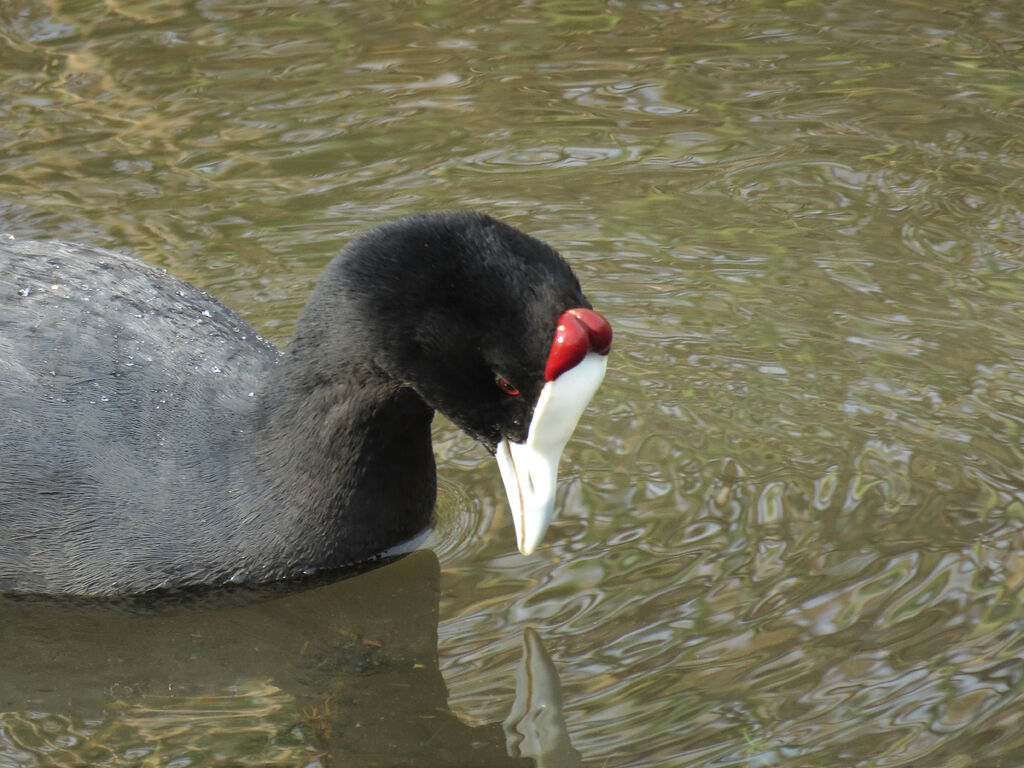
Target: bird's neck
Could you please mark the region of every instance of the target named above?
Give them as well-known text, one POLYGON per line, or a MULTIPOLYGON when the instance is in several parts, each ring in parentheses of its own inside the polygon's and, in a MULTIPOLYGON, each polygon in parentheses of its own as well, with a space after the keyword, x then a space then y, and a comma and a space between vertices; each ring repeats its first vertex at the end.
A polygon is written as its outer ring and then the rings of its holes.
POLYGON ((259 529, 268 529, 281 540, 281 557, 321 568, 336 567, 372 557, 423 530, 429 524, 436 493, 436 478, 430 431, 433 412, 414 391, 358 364, 335 367, 330 377, 322 375, 321 361, 304 361, 301 351, 289 350, 270 378, 261 399, 261 412, 252 455, 263 483, 262 525, 253 526, 253 535, 267 535, 259 529))

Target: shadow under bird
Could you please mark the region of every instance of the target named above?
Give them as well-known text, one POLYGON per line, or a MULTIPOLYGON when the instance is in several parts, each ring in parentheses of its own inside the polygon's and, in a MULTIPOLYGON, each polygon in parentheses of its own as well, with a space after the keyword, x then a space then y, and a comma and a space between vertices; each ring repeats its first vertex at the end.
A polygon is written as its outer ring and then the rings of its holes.
POLYGON ((351 242, 325 269, 297 322, 294 336, 284 353, 258 337, 242 319, 201 290, 125 255, 77 244, 0 239, 0 590, 68 594, 129 594, 183 586, 266 582, 364 562, 413 537, 429 525, 437 491, 430 425, 436 409, 496 455, 511 507, 519 548, 527 555, 539 544, 552 517, 558 458, 603 375, 613 332, 606 320, 592 309, 569 266, 550 246, 484 214, 457 212, 414 216, 389 223, 351 242))

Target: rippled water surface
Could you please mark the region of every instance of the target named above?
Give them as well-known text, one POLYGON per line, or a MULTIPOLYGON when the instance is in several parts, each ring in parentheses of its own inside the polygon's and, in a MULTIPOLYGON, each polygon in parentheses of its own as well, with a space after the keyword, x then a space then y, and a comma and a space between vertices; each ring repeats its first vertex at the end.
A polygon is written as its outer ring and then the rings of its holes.
POLYGON ((460 207, 483 208, 551 242, 572 261, 592 301, 617 329, 609 373, 564 459, 560 515, 540 552, 517 555, 498 475, 484 451, 443 422, 435 429, 442 484, 433 550, 362 577, 293 594, 214 596, 173 606, 102 606, 0 601, 0 765, 528 765, 658 766, 1024 766, 1024 7, 1016 0, 910 0, 587 2, 581 0, 333 2, 306 0, 3 0, 0 16, 0 230, 126 248, 212 292, 282 344, 320 268, 352 234, 404 213, 460 207), (514 713, 522 705, 522 654, 544 654, 562 699, 538 747, 514 713))

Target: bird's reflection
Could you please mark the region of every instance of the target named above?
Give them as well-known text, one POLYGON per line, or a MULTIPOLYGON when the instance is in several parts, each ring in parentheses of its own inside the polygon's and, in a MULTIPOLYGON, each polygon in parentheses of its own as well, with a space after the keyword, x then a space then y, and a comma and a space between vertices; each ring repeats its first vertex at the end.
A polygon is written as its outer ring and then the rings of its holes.
POLYGON ((516 695, 505 723, 471 728, 447 708, 447 691, 438 666, 437 635, 440 570, 434 553, 421 550, 373 571, 322 586, 242 590, 115 603, 0 597, 0 764, 53 764, 55 755, 68 764, 137 764, 143 756, 165 764, 187 756, 193 765, 218 764, 215 754, 238 764, 346 765, 575 766, 581 762, 566 733, 557 674, 536 631, 523 631, 523 659, 516 674, 516 695))
POLYGON ((524 628, 522 638, 522 657, 516 671, 516 693, 512 708, 503 725, 505 732, 508 755, 534 758, 537 768, 571 768, 581 765, 580 753, 572 747, 565 721, 559 677, 539 634, 531 628, 524 628))

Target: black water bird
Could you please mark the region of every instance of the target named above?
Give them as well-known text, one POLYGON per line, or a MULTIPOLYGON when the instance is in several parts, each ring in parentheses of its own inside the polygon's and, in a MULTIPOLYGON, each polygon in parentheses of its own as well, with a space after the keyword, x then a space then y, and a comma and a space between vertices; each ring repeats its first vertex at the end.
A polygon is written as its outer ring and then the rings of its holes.
POLYGON ((123 254, 78 245, 0 238, 0 590, 68 594, 129 594, 182 586, 271 581, 365 561, 414 536, 429 525, 437 487, 429 424, 436 409, 497 455, 523 552, 538 545, 552 516, 557 464, 566 441, 603 375, 612 330, 585 298, 568 264, 548 245, 486 215, 459 212, 408 217, 381 227, 351 242, 327 267, 298 319, 294 336, 284 353, 261 339, 241 318, 199 289, 123 254))

